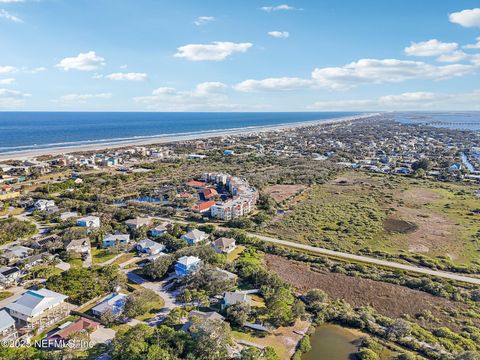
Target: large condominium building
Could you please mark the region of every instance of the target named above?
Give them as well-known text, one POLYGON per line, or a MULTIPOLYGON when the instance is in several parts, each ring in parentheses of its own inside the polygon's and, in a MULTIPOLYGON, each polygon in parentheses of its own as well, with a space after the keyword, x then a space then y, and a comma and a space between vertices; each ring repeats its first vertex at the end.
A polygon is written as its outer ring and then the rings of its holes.
POLYGON ((210 209, 212 217, 223 220, 228 221, 247 214, 253 210, 258 198, 258 191, 254 188, 250 186, 246 180, 226 174, 210 173, 203 174, 203 179, 206 181, 224 185, 233 197, 234 198, 223 202, 217 203, 210 209))
POLYGON ((254 206, 253 199, 249 198, 239 197, 227 201, 222 203, 218 203, 211 207, 211 217, 227 221, 246 215, 252 211, 254 206))

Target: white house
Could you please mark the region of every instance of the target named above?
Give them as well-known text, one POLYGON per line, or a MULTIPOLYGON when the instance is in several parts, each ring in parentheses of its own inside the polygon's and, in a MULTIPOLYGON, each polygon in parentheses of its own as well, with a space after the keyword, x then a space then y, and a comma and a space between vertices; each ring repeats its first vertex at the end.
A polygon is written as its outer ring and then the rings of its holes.
POLYGON ((44 211, 46 211, 51 208, 55 207, 55 202, 52 200, 48 200, 40 199, 35 202, 34 205, 35 210, 44 211))
POLYGON ((77 212, 64 212, 60 214, 60 220, 65 221, 71 218, 79 216, 77 212))
POLYGON ((194 229, 181 236, 181 239, 186 241, 189 245, 193 245, 205 240, 208 239, 209 235, 204 232, 197 229, 194 229))
POLYGON ((137 217, 138 218, 126 220, 125 223, 131 232, 139 229, 144 226, 148 227, 152 224, 150 219, 149 218, 145 218, 137 217))
POLYGON ((9 314, 15 321, 17 328, 25 328, 29 330, 37 329, 42 330, 60 321, 69 315, 69 309, 68 304, 64 302, 68 297, 62 294, 46 289, 30 290, 25 293, 17 300, 7 305, 6 308, 9 314))
POLYGON ((77 220, 76 224, 78 225, 76 226, 91 228, 99 228, 100 226, 100 218, 96 216, 87 216, 77 220))
POLYGON ((164 222, 153 228, 148 231, 148 234, 153 237, 159 237, 167 233, 168 229, 171 225, 171 224, 167 222, 164 222))
POLYGON ((236 247, 236 243, 235 239, 222 237, 216 240, 212 243, 212 246, 217 253, 225 253, 227 254, 233 251, 236 247))
POLYGON ((103 313, 107 311, 111 311, 115 315, 120 315, 123 311, 126 302, 127 296, 126 294, 118 293, 112 293, 100 300, 99 304, 92 308, 92 312, 95 316, 100 317, 103 313))
POLYGON ((89 239, 87 238, 83 238, 81 239, 76 239, 69 242, 65 244, 65 250, 68 252, 79 254, 86 254, 90 253, 91 249, 91 244, 89 239))
POLYGON ((238 304, 248 304, 248 306, 251 302, 251 297, 247 294, 243 292, 226 292, 223 299, 221 304, 221 308, 224 309, 229 306, 231 305, 238 304))
POLYGON ((8 287, 17 284, 20 279, 22 275, 22 271, 17 267, 2 267, 4 268, 0 268, 0 289, 8 287))
POLYGON ((149 239, 145 239, 140 241, 139 241, 136 246, 137 251, 143 254, 146 254, 147 256, 156 255, 165 250, 165 245, 161 244, 158 243, 149 239))
POLYGON ((1 310, 0 313, 0 343, 4 343, 7 344, 9 340, 10 341, 11 341, 15 340, 18 336, 18 334, 15 327, 15 320, 8 314, 6 310, 1 310))

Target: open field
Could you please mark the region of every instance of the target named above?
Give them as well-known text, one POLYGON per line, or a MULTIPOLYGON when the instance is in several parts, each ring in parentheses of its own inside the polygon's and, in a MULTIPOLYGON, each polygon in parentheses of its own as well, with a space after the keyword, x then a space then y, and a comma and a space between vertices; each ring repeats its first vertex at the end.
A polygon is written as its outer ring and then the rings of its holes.
POLYGON ((358 250, 383 251, 394 254, 405 253, 422 253, 431 257, 444 256, 459 264, 469 264, 480 261, 480 213, 476 212, 480 207, 480 199, 474 196, 477 187, 457 184, 437 183, 424 180, 352 172, 348 172, 325 184, 314 186, 303 195, 304 199, 285 214, 281 222, 272 221, 265 231, 269 234, 283 239, 350 252, 357 252, 358 250))
MULTIPOLYGON (((280 275, 282 279, 289 283, 298 290, 304 292, 309 289, 318 288, 324 290, 332 299, 344 299, 353 306, 371 306, 383 315, 395 318, 400 317, 405 314, 416 320, 421 326, 439 326, 438 321, 418 316, 429 312, 443 325, 457 330, 456 320, 460 320, 461 316, 457 318, 451 314, 469 310, 467 305, 431 295, 426 293, 397 285, 334 273, 312 271, 308 265, 288 260, 284 258, 272 255, 265 255, 266 266, 280 275)), ((475 319, 476 324, 480 326, 480 319, 475 319)))
POLYGON ((265 187, 264 191, 272 197, 275 201, 280 202, 288 199, 302 191, 307 187, 301 184, 297 185, 284 185, 278 184, 280 185, 272 185, 265 187))

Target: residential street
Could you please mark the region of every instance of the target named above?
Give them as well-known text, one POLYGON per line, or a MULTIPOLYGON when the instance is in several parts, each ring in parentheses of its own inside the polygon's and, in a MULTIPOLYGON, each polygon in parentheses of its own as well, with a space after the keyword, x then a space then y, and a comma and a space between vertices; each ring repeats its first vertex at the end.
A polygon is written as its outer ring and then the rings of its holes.
POLYGON ((154 318, 149 321, 149 325, 155 325, 165 317, 173 309, 178 306, 175 297, 175 293, 168 291, 168 286, 169 285, 165 286, 169 281, 173 279, 175 275, 171 275, 162 281, 155 282, 151 282, 138 275, 133 272, 133 270, 129 270, 126 274, 129 280, 135 283, 140 285, 145 288, 152 290, 164 299, 164 309, 154 318))

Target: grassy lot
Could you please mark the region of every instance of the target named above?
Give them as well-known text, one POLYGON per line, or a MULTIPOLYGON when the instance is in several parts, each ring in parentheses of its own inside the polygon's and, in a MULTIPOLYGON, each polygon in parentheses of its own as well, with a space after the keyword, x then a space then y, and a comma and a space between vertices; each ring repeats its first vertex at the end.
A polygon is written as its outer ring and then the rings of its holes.
POLYGON ((127 253, 123 254, 114 261, 113 264, 115 264, 119 265, 123 263, 128 261, 134 257, 135 257, 136 254, 134 253, 127 253))
POLYGON ((141 315, 137 316, 136 319, 142 321, 146 321, 152 318, 164 307, 165 303, 163 299, 159 295, 158 301, 154 304, 152 309, 151 311, 141 315))
POLYGON ((480 259, 480 213, 476 212, 480 207, 480 199, 474 196, 477 187, 460 184, 441 183, 395 176, 374 175, 356 172, 348 172, 325 184, 314 186, 301 195, 302 199, 288 210, 284 216, 271 222, 265 230, 267 234, 290 240, 344 251, 355 252, 361 249, 368 249, 372 251, 385 251, 393 254, 406 253, 421 253, 431 257, 446 256, 458 264, 470 264, 480 259))
POLYGON ((245 249, 245 247, 241 245, 238 245, 232 252, 227 255, 227 262, 231 263, 235 261, 245 249))
POLYGON ((251 294, 253 295, 250 295, 252 300, 251 302, 251 306, 254 307, 265 307, 265 303, 264 298, 256 294, 251 294))
POLYGON ((71 258, 73 259, 69 259, 68 262, 71 266, 72 267, 82 267, 83 265, 83 261, 81 259, 77 258, 71 258))
POLYGON ((113 258, 119 254, 111 253, 108 252, 108 251, 104 249, 93 248, 91 249, 92 257, 92 262, 95 264, 103 263, 113 258))
POLYGON ((9 297, 14 295, 13 293, 6 291, 1 291, 0 294, 0 300, 5 300, 3 299, 9 298, 9 297))

